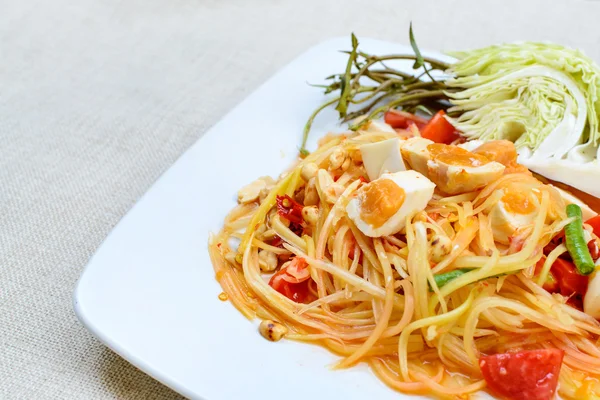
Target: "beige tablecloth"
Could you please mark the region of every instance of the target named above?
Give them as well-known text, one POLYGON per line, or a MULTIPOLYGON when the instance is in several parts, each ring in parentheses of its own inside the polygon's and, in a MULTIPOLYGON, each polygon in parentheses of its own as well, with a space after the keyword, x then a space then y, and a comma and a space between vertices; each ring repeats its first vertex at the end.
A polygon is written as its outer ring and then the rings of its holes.
POLYGON ((407 1, 305 0, 301 1, 115 0, 0 0, 0 399, 171 399, 180 397, 125 362, 93 338, 74 317, 71 299, 73 288, 85 264, 116 223, 161 174, 218 119, 284 64, 318 41, 355 31, 359 35, 407 42, 408 21, 413 20, 421 48, 455 49, 513 40, 550 40, 584 49, 591 56, 600 61, 600 1, 500 1, 492 3, 477 0, 407 1))

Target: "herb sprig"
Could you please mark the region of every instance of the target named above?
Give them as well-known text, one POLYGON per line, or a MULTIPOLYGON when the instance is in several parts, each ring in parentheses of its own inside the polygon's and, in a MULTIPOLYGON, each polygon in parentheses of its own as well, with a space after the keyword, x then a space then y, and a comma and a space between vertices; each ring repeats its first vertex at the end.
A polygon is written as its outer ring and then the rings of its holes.
POLYGON ((350 130, 357 130, 372 120, 379 117, 391 108, 399 108, 411 112, 419 111, 430 114, 449 107, 447 93, 458 90, 446 86, 444 76, 435 79, 430 72, 447 70, 450 65, 439 60, 423 56, 417 45, 411 22, 409 30, 409 38, 414 54, 395 54, 376 56, 359 50, 359 42, 355 35, 351 35, 351 50, 343 52, 349 55, 344 73, 331 75, 325 79, 332 82, 328 85, 312 85, 324 90, 324 94, 339 93, 339 95, 329 100, 316 109, 310 116, 304 128, 300 153, 304 156, 308 155, 306 145, 312 124, 319 113, 334 104, 342 123, 365 117, 350 125, 350 130), (389 61, 413 60, 414 73, 410 74, 388 66, 389 61), (422 80, 425 76, 429 80, 422 80))

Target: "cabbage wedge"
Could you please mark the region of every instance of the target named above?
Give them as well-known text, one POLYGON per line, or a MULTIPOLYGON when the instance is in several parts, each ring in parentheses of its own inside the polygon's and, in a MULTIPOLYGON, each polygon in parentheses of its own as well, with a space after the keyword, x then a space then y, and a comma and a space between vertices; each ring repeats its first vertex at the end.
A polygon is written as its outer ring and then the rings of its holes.
POLYGON ((515 142, 519 152, 519 161, 533 171, 554 180, 566 183, 600 198, 599 129, 600 97, 600 69, 594 62, 579 51, 552 44, 540 43, 520 43, 486 47, 471 51, 449 53, 458 60, 448 71, 452 77, 445 82, 449 88, 460 88, 460 91, 447 91, 448 98, 453 105, 449 111, 459 116, 449 119, 467 138, 485 140, 507 139, 515 142))

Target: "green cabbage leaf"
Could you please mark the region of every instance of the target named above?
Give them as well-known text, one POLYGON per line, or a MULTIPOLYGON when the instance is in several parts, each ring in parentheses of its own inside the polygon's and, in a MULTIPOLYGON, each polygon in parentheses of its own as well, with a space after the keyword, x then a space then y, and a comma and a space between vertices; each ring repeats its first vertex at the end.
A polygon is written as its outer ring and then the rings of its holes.
POLYGON ((519 149, 527 148, 527 154, 539 158, 568 158, 578 162, 586 162, 596 158, 600 138, 599 125, 600 103, 600 69, 594 62, 579 51, 552 44, 527 42, 486 47, 478 50, 449 53, 459 61, 452 65, 449 73, 454 77, 446 82, 449 86, 462 90, 447 93, 453 105, 449 112, 460 112, 459 116, 450 120, 469 139, 493 140, 502 139, 513 140, 519 149))

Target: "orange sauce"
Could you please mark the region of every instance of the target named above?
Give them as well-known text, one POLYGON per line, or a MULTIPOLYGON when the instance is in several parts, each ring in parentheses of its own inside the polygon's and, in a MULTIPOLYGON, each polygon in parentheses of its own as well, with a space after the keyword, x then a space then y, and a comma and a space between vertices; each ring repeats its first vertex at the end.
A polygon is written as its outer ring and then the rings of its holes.
POLYGON ((591 398, 591 395, 597 396, 600 390, 600 383, 597 378, 591 377, 587 377, 582 380, 582 385, 577 389, 576 394, 577 398, 583 399, 587 399, 591 398))
POLYGON ((431 156, 432 160, 451 165, 465 167, 476 167, 484 165, 490 162, 490 160, 482 155, 473 153, 456 146, 437 143, 426 146, 431 156))
POLYGON ((404 190, 391 180, 387 179, 373 181, 359 190, 359 195, 362 199, 360 215, 361 219, 373 227, 377 228, 381 226, 393 215, 398 211, 404 202, 406 195, 404 190))

